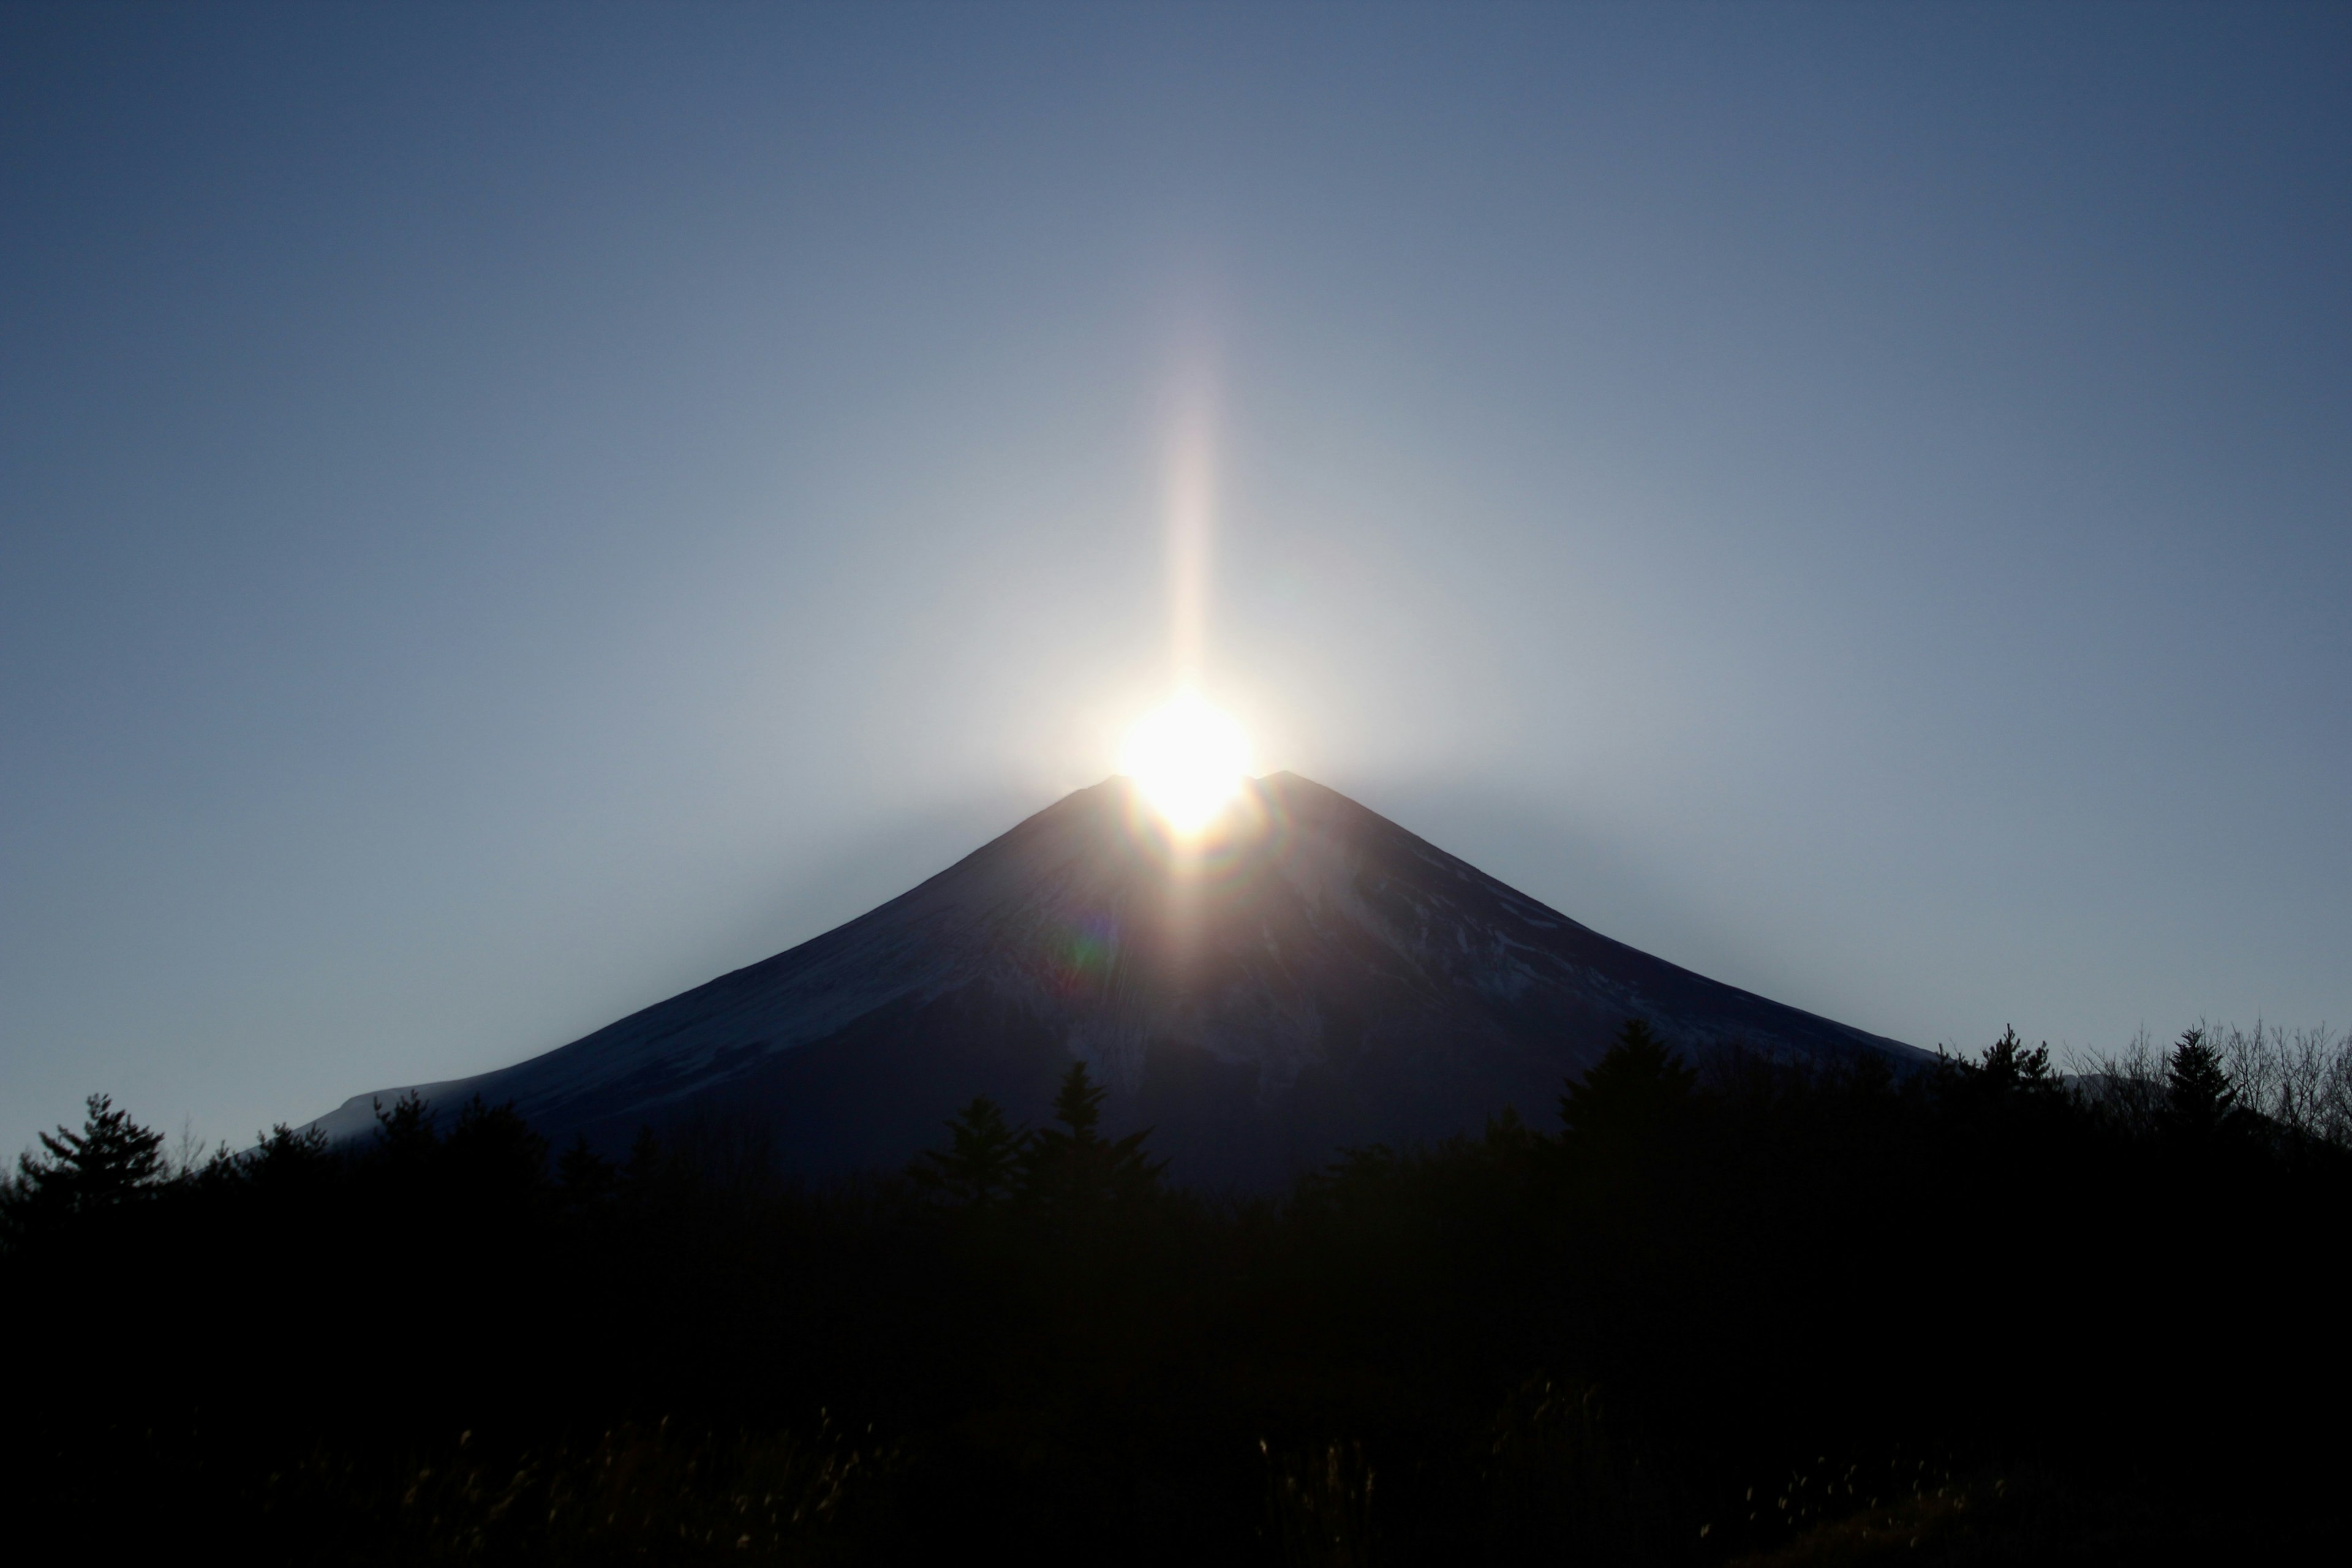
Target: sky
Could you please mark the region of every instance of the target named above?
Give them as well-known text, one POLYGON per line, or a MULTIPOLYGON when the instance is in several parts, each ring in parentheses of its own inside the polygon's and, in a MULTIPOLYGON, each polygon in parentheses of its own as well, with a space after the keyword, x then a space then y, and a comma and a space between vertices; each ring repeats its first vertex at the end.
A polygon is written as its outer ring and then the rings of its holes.
POLYGON ((101 1090, 170 1133, 238 1141, 372 1089, 506 1066, 857 915, 1114 765, 1124 730, 1171 687, 1172 576, 1199 566, 1201 687, 1247 727, 1258 764, 1327 783, 1591 926, 1716 978, 1923 1047, 1981 1047, 2005 1026, 2079 1050, 2213 1020, 2352 1021, 2352 10, 2252 6, 157 6, 0 7, 0 1147, 12 1151, 101 1090))

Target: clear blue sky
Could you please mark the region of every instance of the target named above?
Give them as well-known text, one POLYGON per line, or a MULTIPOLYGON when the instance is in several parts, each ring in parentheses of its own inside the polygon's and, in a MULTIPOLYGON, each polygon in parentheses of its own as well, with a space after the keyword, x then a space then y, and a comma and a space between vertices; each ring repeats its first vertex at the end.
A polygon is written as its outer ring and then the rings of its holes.
POLYGON ((828 928, 1113 765, 1119 729, 1165 682, 1164 455, 1186 388, 1213 392, 1218 466, 1210 691, 1248 721, 1262 760, 1341 788, 1591 925, 1703 972, 1916 1044, 1981 1045, 2004 1026, 2084 1047, 2211 1017, 2352 1024, 2352 21, 2345 7, 1255 6, 7 8, 0 13, 0 1146, 12 1150, 100 1089, 171 1130, 236 1138, 370 1088, 498 1067, 828 928))

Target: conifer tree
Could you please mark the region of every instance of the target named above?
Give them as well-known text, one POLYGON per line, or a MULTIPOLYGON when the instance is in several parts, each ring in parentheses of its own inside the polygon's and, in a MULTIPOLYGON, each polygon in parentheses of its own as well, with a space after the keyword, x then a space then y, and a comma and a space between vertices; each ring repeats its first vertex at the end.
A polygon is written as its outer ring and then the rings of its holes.
POLYGON ((245 1175, 260 1188, 272 1191, 290 1191, 315 1184, 325 1175, 334 1158, 325 1133, 315 1127, 298 1132, 281 1121, 257 1141, 257 1146, 236 1162, 245 1175))
POLYGON ((1964 1056, 1947 1056, 1938 1048, 1938 1063, 1930 1080, 1938 1104, 1973 1127, 2007 1138, 2027 1126, 2046 1125, 2046 1117, 2065 1104, 2063 1082, 2052 1066, 2047 1042, 2029 1049, 2012 1026, 2005 1026, 2003 1035, 1985 1050, 1981 1060, 1972 1061, 1964 1056))
POLYGON ((1019 1161, 1018 1188, 1022 1197, 1053 1205, 1084 1207, 1136 1197, 1154 1186, 1165 1165, 1142 1152, 1149 1128, 1111 1142, 1099 1136, 1100 1107, 1108 1090, 1093 1082, 1083 1061, 1076 1061, 1066 1071, 1054 1102, 1054 1120, 1060 1124, 1030 1134, 1019 1161))
POLYGON ((150 1195, 163 1184, 163 1136, 131 1121, 126 1111, 112 1107, 110 1096, 95 1093, 87 1099, 85 1122, 79 1133, 64 1126, 38 1135, 43 1152, 20 1154, 16 1180, 7 1186, 0 1212, 9 1232, 20 1237, 75 1217, 108 1209, 150 1195))
POLYGON ((2057 1079, 2052 1068, 2046 1042, 2029 1052, 2012 1026, 2005 1026, 2003 1037, 1987 1049, 1983 1062, 1972 1068, 1986 1083, 2001 1090, 2034 1093, 2056 1090, 2057 1079))
POLYGON ((558 1162, 556 1175, 565 1201, 581 1206, 595 1204, 613 1192, 617 1184, 617 1173, 612 1163, 594 1152, 584 1132, 578 1135, 558 1162))
POLYGON ((496 1194, 510 1196, 539 1187, 546 1175, 547 1142, 533 1131, 509 1100, 491 1107, 477 1093, 461 1109, 442 1145, 445 1160, 460 1184, 478 1195, 496 1194))
POLYGON ((2185 1143, 2206 1143, 2237 1126, 2242 1115, 2218 1049, 2207 1041, 2201 1027, 2185 1030, 2168 1060, 2165 1099, 2159 1117, 2159 1130, 2168 1136, 2185 1143))
POLYGON ((373 1102, 376 1121, 375 1146, 380 1154, 394 1163, 405 1165, 420 1163, 436 1147, 438 1141, 429 1105, 414 1089, 404 1092, 388 1110, 379 1099, 373 1102))
POLYGON ((928 1151, 911 1166, 909 1173, 919 1185, 936 1191, 964 1206, 987 1206, 1012 1193, 1028 1139, 1010 1127, 1001 1108, 985 1096, 977 1096, 947 1124, 951 1139, 946 1151, 928 1151))
POLYGON ((1615 1044, 1580 1079, 1569 1082, 1559 1106, 1564 1138, 1572 1145, 1623 1144, 1648 1140, 1663 1131, 1685 1108, 1697 1080, 1696 1071, 1681 1062, 1642 1018, 1627 1020, 1615 1044))
POLYGON ((623 1189, 637 1201, 643 1201, 654 1193, 670 1168, 659 1139, 650 1125, 642 1125, 632 1142, 628 1158, 621 1172, 623 1189))

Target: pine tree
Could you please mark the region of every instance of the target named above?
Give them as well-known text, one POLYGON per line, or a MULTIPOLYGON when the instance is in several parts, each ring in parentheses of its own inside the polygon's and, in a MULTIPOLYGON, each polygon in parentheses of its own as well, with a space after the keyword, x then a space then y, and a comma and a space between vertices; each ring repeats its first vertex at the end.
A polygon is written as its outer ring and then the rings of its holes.
POLYGON ((429 1105, 414 1089, 404 1092, 388 1110, 379 1100, 373 1101, 377 1125, 375 1138, 378 1153, 394 1164, 409 1165, 421 1163, 437 1145, 438 1140, 429 1105))
POLYGON ((539 1188, 546 1175, 547 1144, 509 1101, 491 1107, 477 1093, 461 1109, 441 1147, 445 1163, 461 1188, 478 1196, 515 1196, 539 1188))
POLYGON ((2207 1143, 2237 1126, 2242 1117, 2218 1049, 2206 1041, 2201 1027, 2185 1030, 2168 1058, 2164 1104, 2159 1116, 2159 1130, 2168 1136, 2185 1143, 2207 1143))
POLYGON ((984 1096, 978 1096, 947 1125, 951 1138, 948 1150, 925 1152, 908 1172, 919 1185, 938 1192, 964 1206, 987 1206, 1012 1193, 1028 1138, 1010 1127, 1000 1107, 984 1096))
POLYGON ((2003 1091, 2032 1093, 2055 1090, 2058 1086, 2046 1042, 2028 1052, 2012 1026, 2005 1026, 2003 1037, 1988 1048, 1982 1063, 1969 1069, 1981 1076, 1982 1081, 2003 1091))
POLYGON ((613 1164, 595 1152, 583 1131, 558 1161, 557 1177, 565 1201, 578 1206, 596 1204, 613 1192, 617 1184, 617 1173, 613 1164))
POLYGON ((2012 1026, 2005 1026, 2002 1037, 1987 1048, 1980 1061, 1938 1053, 1939 1060, 1931 1081, 1938 1104, 1979 1129, 1997 1130, 2005 1137, 2064 1105, 2063 1084, 2052 1065, 2046 1042, 2029 1050, 2012 1026))
POLYGON ((1023 1198, 1058 1207, 1084 1208, 1139 1196, 1155 1185, 1166 1163, 1151 1160, 1142 1152, 1149 1128, 1111 1142, 1099 1136, 1100 1107, 1108 1090, 1092 1082, 1083 1060, 1071 1064, 1054 1101, 1054 1120, 1061 1125, 1039 1130, 1029 1137, 1018 1161, 1018 1190, 1023 1198))
POLYGON ((262 1190, 287 1192, 315 1186, 324 1179, 335 1162, 326 1134, 315 1127, 298 1132, 281 1121, 257 1142, 257 1147, 236 1162, 243 1174, 262 1190))
POLYGON ((94 1094, 86 1100, 86 1120, 79 1133, 60 1125, 54 1133, 38 1134, 44 1153, 21 1153, 15 1181, 8 1184, 0 1212, 9 1232, 19 1237, 152 1195, 165 1184, 161 1134, 136 1124, 104 1094, 94 1094))
POLYGON ((675 1163, 668 1159, 659 1139, 650 1125, 642 1125, 632 1143, 628 1158, 621 1172, 622 1187, 633 1201, 642 1203, 651 1198, 676 1169, 675 1163))
POLYGON ((1579 1080, 1569 1082, 1559 1106, 1564 1139, 1572 1146, 1625 1145, 1652 1140, 1675 1121, 1687 1105, 1696 1082, 1696 1072, 1681 1062, 1642 1018, 1628 1019, 1612 1049, 1579 1080))

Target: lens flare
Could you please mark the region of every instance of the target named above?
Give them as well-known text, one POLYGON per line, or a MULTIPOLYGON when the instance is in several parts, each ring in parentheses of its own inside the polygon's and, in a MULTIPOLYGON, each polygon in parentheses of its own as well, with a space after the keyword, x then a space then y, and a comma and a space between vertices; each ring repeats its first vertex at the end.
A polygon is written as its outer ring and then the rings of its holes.
POLYGON ((1134 781, 1145 799, 1176 834, 1197 835, 1218 817, 1242 789, 1250 759, 1246 738, 1235 721, 1188 689, 1139 721, 1129 734, 1121 756, 1120 771, 1134 781))

